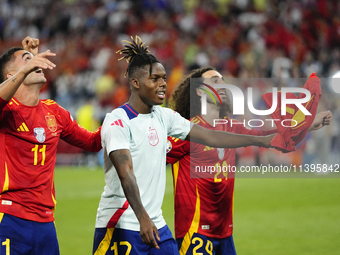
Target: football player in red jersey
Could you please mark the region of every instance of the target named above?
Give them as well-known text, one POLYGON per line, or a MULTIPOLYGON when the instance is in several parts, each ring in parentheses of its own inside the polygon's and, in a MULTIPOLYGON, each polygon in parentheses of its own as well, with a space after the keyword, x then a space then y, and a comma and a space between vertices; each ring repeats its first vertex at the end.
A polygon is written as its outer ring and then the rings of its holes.
POLYGON ((39 100, 39 93, 41 88, 46 81, 43 70, 53 69, 55 66, 48 58, 56 56, 53 52, 47 51, 37 54, 39 41, 28 37, 23 40, 23 48, 18 47, 12 48, 0 57, 0 187, 0 254, 31 254, 54 255, 59 254, 59 250, 54 221, 55 198, 54 173, 57 146, 60 139, 86 150, 91 151, 99 151, 101 147, 100 128, 95 132, 90 132, 79 126, 69 113, 52 100, 39 100))
MULTIPOLYGON (((190 171, 190 166, 219 166, 225 169, 231 169, 231 166, 235 166, 235 149, 214 148, 191 142, 168 137, 167 162, 173 164, 173 170, 175 201, 175 234, 180 254, 194 254, 194 251, 201 254, 215 254, 222 255, 236 254, 232 236, 233 228, 234 173, 230 171, 224 172, 217 172, 209 179, 202 175, 197 178, 190 176, 195 170, 190 171)), ((216 89, 223 104, 215 103, 211 98, 207 96, 207 115, 201 116, 201 104, 200 99, 202 90, 198 89, 201 85, 194 86, 190 84, 190 78, 203 78, 205 84, 212 86, 216 84, 224 84, 222 75, 210 66, 192 71, 177 88, 173 95, 174 109, 184 117, 196 124, 209 129, 249 135, 262 136, 277 132, 276 130, 264 131, 246 128, 241 124, 230 125, 230 120, 226 124, 213 126, 214 119, 226 118, 230 112, 231 108, 225 89, 216 89)), ((328 111, 317 115, 309 130, 318 129, 332 121, 332 114, 328 111)))

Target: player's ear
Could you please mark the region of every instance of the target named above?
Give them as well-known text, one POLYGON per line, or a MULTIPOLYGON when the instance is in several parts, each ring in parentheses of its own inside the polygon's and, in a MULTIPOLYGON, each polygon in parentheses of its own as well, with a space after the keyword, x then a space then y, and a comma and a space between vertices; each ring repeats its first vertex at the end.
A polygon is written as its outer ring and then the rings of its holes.
POLYGON ((13 76, 14 76, 15 73, 13 72, 9 72, 6 76, 7 79, 9 79, 13 76))
POLYGON ((203 91, 201 89, 197 88, 196 87, 196 92, 199 97, 203 97, 202 96, 203 91))
POLYGON ((138 79, 134 78, 133 77, 130 81, 131 85, 136 89, 139 89, 140 87, 140 83, 138 79))

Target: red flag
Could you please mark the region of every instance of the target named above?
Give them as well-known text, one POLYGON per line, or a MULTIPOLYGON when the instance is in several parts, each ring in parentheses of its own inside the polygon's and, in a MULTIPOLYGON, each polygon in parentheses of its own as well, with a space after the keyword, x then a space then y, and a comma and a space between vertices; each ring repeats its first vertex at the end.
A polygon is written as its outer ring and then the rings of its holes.
MULTIPOLYGON (((278 92, 278 97, 276 109, 271 115, 275 122, 279 133, 275 136, 271 142, 271 146, 283 152, 288 152, 295 151, 295 146, 304 138, 307 133, 309 128, 313 122, 316 115, 317 108, 319 100, 321 96, 321 82, 319 78, 313 72, 303 87, 305 89, 309 90, 311 94, 311 99, 307 102, 302 104, 312 115, 306 115, 294 104, 287 104, 286 111, 286 115, 281 115, 281 92, 278 92), (294 126, 292 127, 285 127, 280 123, 284 120, 287 120, 284 124, 287 126, 294 126), (292 124, 287 124, 288 120, 295 120, 290 123, 292 124)), ((272 105, 272 93, 267 93, 261 96, 269 109, 272 105)), ((304 98, 305 94, 301 93, 298 98, 292 93, 287 93, 286 97, 289 99, 293 99, 304 98)))

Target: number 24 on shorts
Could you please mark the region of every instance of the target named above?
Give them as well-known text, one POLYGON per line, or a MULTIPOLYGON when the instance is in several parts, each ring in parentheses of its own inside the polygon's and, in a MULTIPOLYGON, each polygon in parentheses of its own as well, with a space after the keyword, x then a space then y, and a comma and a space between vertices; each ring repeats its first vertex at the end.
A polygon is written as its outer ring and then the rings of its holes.
MULTIPOLYGON (((196 244, 196 245, 193 249, 193 255, 202 255, 204 254, 196 251, 201 248, 203 245, 204 241, 199 237, 194 237, 192 240, 192 244, 196 244)), ((205 249, 208 254, 211 255, 213 254, 213 245, 211 241, 209 240, 207 240, 207 242, 205 246, 205 249)))

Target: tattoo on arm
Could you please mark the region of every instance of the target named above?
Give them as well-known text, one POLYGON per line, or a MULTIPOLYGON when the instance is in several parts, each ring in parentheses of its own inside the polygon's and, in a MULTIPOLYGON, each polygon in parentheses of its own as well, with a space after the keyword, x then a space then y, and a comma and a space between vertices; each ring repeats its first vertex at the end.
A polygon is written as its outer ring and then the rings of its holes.
POLYGON ((115 160, 116 160, 118 164, 124 164, 129 161, 129 157, 126 153, 119 151, 116 156, 115 160))
POLYGON ((119 150, 111 152, 109 156, 112 163, 115 167, 121 179, 127 176, 129 170, 133 171, 132 165, 132 161, 130 153, 130 151, 125 149, 123 150, 119 150))
POLYGON ((13 78, 12 81, 15 82, 17 78, 13 78))

